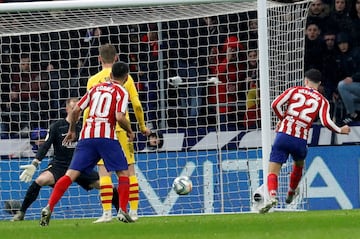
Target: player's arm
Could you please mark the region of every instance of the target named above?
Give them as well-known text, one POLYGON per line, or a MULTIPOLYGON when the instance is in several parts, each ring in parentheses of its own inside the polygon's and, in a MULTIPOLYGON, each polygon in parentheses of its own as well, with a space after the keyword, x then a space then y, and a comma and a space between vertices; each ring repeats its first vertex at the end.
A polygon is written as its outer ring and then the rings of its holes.
POLYGON ((68 132, 63 141, 63 145, 66 145, 76 140, 76 128, 77 124, 76 124, 80 117, 82 110, 79 105, 75 105, 69 115, 69 127, 68 132))
POLYGON ((145 135, 146 135, 150 134, 150 130, 146 127, 145 121, 143 108, 135 85, 133 80, 130 81, 132 82, 128 82, 128 87, 126 88, 129 94, 130 100, 131 103, 134 111, 137 122, 138 122, 140 131, 145 135))
MULTIPOLYGON (((96 84, 93 77, 92 77, 88 79, 87 85, 86 89, 87 87, 87 91, 89 91, 95 84, 96 86, 96 84)), ((85 108, 87 109, 84 109, 83 114, 83 126, 86 122, 87 117, 88 119, 89 113, 89 108, 85 108)))
POLYGON ((289 88, 277 97, 275 99, 272 103, 271 106, 273 110, 279 119, 281 120, 285 117, 285 113, 282 108, 282 107, 290 98, 292 94, 295 89, 296 88, 289 88))
POLYGON ((128 92, 127 92, 124 90, 120 91, 119 92, 121 97, 119 97, 117 98, 116 107, 116 120, 120 127, 124 129, 127 133, 128 139, 131 143, 134 140, 135 136, 135 135, 132 130, 131 127, 130 121, 126 118, 126 113, 128 104, 129 96, 128 92))
POLYGON ((31 164, 25 165, 21 165, 19 169, 23 169, 23 171, 19 177, 20 181, 26 182, 30 182, 36 170, 40 164, 43 158, 45 157, 53 142, 55 129, 54 131, 54 125, 52 125, 45 139, 45 141, 39 148, 34 159, 32 160, 31 164))
POLYGON ((80 117, 82 111, 88 107, 90 100, 90 96, 91 90, 90 90, 80 99, 69 114, 69 127, 68 132, 64 139, 63 140, 62 144, 64 145, 68 145, 72 142, 76 140, 77 136, 76 132, 77 124, 76 124, 78 121, 80 117))
POLYGON ((131 128, 131 126, 130 121, 126 118, 126 114, 123 112, 117 112, 116 115, 116 119, 120 127, 124 129, 127 133, 128 139, 131 143, 134 140, 135 136, 131 128))
POLYGON ((330 130, 340 134, 349 134, 350 132, 350 127, 347 125, 341 126, 343 127, 338 127, 332 120, 330 116, 330 106, 327 100, 325 99, 323 99, 321 105, 319 113, 319 117, 322 124, 322 125, 326 127, 330 130))

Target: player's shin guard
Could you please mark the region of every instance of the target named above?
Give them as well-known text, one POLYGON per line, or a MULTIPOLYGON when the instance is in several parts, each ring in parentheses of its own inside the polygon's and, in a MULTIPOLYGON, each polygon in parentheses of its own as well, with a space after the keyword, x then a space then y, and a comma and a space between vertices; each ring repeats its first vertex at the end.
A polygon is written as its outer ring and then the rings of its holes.
POLYGON ((119 201, 119 205, 122 210, 122 211, 127 212, 127 206, 129 199, 129 178, 125 176, 121 176, 118 180, 118 187, 119 201))
POLYGON ((104 176, 100 177, 100 195, 103 211, 107 211, 111 210, 112 207, 113 191, 112 181, 110 176, 104 176))
POLYGON ((51 212, 52 212, 54 208, 57 203, 61 198, 65 192, 72 183, 72 181, 70 177, 66 175, 65 175, 59 179, 55 185, 52 193, 51 194, 48 204, 51 212))
POLYGON ((268 175, 267 182, 269 195, 272 197, 275 197, 276 195, 276 193, 278 189, 278 176, 276 174, 272 173, 271 173, 268 175))
POLYGON ((294 165, 293 168, 293 169, 290 175, 290 182, 289 186, 291 191, 295 191, 296 189, 297 188, 302 176, 303 168, 302 166, 298 166, 294 165))
POLYGON ((139 187, 137 177, 134 175, 133 175, 129 177, 130 184, 129 193, 129 198, 130 210, 135 211, 139 210, 138 209, 139 199, 139 187))

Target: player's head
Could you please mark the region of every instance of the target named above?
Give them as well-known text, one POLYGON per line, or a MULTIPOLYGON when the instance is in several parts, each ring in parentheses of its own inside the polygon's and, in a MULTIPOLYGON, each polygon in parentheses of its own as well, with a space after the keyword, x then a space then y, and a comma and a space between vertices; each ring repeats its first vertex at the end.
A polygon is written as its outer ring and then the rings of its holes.
POLYGON ((76 98, 70 98, 66 100, 66 112, 68 113, 72 112, 71 111, 74 107, 78 101, 78 99, 76 98))
POLYGON ((162 134, 157 132, 153 132, 148 136, 148 140, 147 145, 148 149, 152 150, 156 150, 162 148, 162 147, 164 143, 162 134))
POLYGON ((311 84, 312 86, 316 86, 315 87, 320 85, 322 77, 322 75, 320 71, 316 69, 309 69, 309 70, 305 72, 305 85, 311 84))
POLYGON ((103 64, 112 64, 118 60, 117 53, 116 54, 116 49, 113 45, 109 44, 105 44, 100 47, 99 56, 99 61, 103 64))
POLYGON ((118 83, 123 84, 125 83, 128 77, 129 72, 129 68, 127 64, 123 62, 117 62, 113 64, 111 74, 111 78, 113 81, 117 81, 118 83))

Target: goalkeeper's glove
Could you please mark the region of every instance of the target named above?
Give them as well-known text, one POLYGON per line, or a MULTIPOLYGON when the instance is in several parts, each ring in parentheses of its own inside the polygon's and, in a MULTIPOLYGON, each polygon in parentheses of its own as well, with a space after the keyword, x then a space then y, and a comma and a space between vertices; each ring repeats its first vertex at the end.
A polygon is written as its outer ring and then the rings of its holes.
POLYGON ((20 166, 20 169, 24 169, 24 170, 21 174, 19 178, 21 179, 19 180, 27 183, 31 181, 34 174, 37 168, 40 163, 40 161, 36 159, 34 159, 31 164, 27 165, 24 165, 20 166))

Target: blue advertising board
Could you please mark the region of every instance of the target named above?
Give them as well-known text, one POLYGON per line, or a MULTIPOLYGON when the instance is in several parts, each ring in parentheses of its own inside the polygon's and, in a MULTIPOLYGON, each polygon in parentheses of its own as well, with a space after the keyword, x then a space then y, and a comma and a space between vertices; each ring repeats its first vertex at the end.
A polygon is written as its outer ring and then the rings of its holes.
MULTIPOLYGON (((214 150, 209 151, 145 153, 137 154, 137 169, 141 194, 139 210, 140 215, 157 215, 226 212, 250 211, 250 187, 257 187, 261 179, 261 150, 240 151, 236 150, 223 150, 221 157, 221 167, 219 163, 219 154, 214 150), (171 189, 171 185, 174 178, 183 174, 190 175, 194 185, 193 190, 190 195, 182 196, 177 195, 171 189), (255 174, 249 174, 248 167, 255 168, 255 174), (255 181, 257 185, 250 185, 255 181)), ((310 147, 306 163, 306 173, 304 177, 306 185, 306 202, 309 210, 338 209, 345 209, 360 208, 359 201, 359 171, 360 147, 355 145, 347 146, 326 146, 310 147)), ((96 217, 102 214, 97 190, 87 192, 76 185, 73 185, 62 201, 54 215, 55 218, 70 218, 80 216, 85 211, 87 217, 96 217)), ((17 159, 0 161, 0 197, 2 210, 6 200, 22 200, 29 184, 19 183, 19 165, 27 161, 17 159)), ((29 210, 27 215, 27 219, 38 218, 39 208, 46 205, 51 188, 45 187, 40 193, 39 198, 29 210)), ((0 219, 8 219, 10 215, 0 211, 0 219)), ((42 164, 45 168, 46 161, 42 164)))

